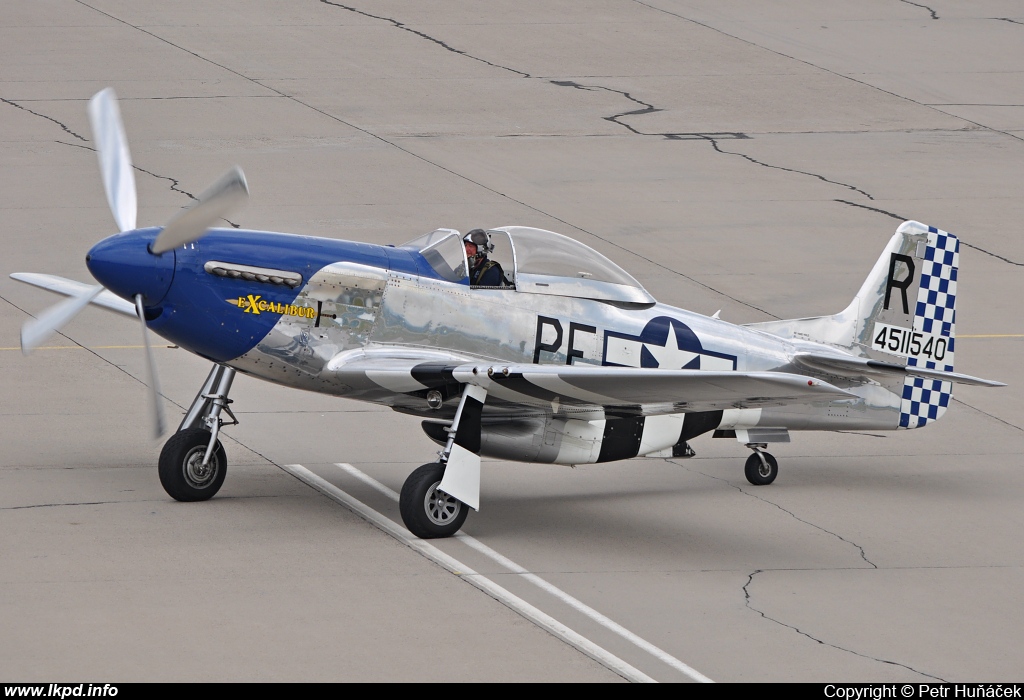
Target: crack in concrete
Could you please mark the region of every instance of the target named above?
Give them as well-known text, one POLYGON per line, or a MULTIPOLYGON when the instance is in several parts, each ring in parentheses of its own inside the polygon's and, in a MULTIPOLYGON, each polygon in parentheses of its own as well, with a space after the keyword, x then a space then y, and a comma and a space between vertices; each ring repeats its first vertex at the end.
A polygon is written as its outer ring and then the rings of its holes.
POLYGON ((413 29, 401 21, 391 18, 372 14, 357 8, 328 0, 319 0, 324 4, 334 6, 367 17, 388 22, 395 27, 411 33, 438 45, 448 51, 505 71, 513 73, 521 77, 528 78, 533 77, 527 73, 482 59, 472 55, 463 50, 455 48, 443 41, 418 30, 413 29))
POLYGON ((628 92, 614 89, 603 86, 584 85, 570 80, 561 81, 557 80, 548 81, 556 86, 567 87, 587 91, 602 90, 620 95, 642 107, 638 109, 624 112, 607 117, 603 117, 604 120, 614 123, 638 135, 665 135, 663 134, 652 134, 639 131, 627 123, 620 121, 621 117, 655 113, 663 110, 634 97, 628 92))
POLYGON ((834 644, 814 636, 796 626, 792 625, 770 616, 753 605, 750 590, 754 577, 766 570, 758 569, 749 574, 747 579, 742 588, 744 594, 745 606, 752 611, 758 614, 764 619, 789 629, 821 645, 866 659, 881 663, 900 667, 925 677, 934 679, 940 682, 947 683, 948 681, 940 677, 921 671, 910 666, 893 660, 876 657, 834 644))
POLYGON ((741 157, 751 162, 765 167, 808 176, 812 177, 827 183, 837 185, 858 193, 873 201, 874 197, 867 192, 853 185, 833 180, 818 174, 791 168, 769 164, 758 160, 750 156, 741 153, 722 150, 715 138, 707 137, 712 146, 717 152, 741 157))
MULTIPOLYGON (((798 521, 827 534, 857 549, 862 560, 875 569, 880 568, 867 558, 864 548, 838 534, 798 516, 794 513, 778 504, 749 492, 721 477, 695 470, 691 470, 702 475, 722 482, 743 494, 769 505, 773 506, 798 521)), ((666 457, 666 462, 689 469, 666 457)))
POLYGON ((945 115, 992 132, 1000 134, 1019 141, 1024 141, 1024 137, 1009 131, 998 129, 964 117, 941 110, 911 98, 883 88, 861 79, 832 70, 803 59, 796 57, 729 33, 706 22, 700 21, 672 11, 646 3, 641 0, 631 0, 635 3, 657 12, 662 13, 713 31, 745 44, 790 60, 798 62, 823 72, 858 84, 913 104, 923 106, 945 115))
POLYGON ((963 401, 962 399, 951 397, 951 400, 976 411, 986 416, 1017 430, 1024 432, 1024 427, 1016 425, 985 411, 963 401))
POLYGON ((851 206, 868 210, 874 212, 882 214, 902 222, 907 220, 906 218, 888 211, 882 209, 840 199, 835 199, 833 201, 851 206))
MULTIPOLYGON (((75 132, 66 125, 53 117, 31 110, 8 99, 0 97, 0 101, 56 124, 67 133, 88 144, 90 140, 75 132)), ((170 189, 185 195, 192 200, 198 202, 198 198, 189 192, 180 188, 180 181, 172 177, 159 175, 133 164, 133 169, 159 179, 170 181, 170 189)), ((82 148, 95 152, 95 148, 79 144, 58 140, 54 142, 65 145, 82 148)), ((240 225, 223 218, 232 227, 238 229, 240 225)))
MULTIPOLYGON (((69 127, 53 117, 31 110, 11 100, 0 97, 0 101, 56 124, 67 133, 88 144, 90 140, 73 131, 69 127)), ((180 182, 175 178, 159 175, 133 164, 133 169, 159 179, 170 181, 170 189, 185 195, 193 201, 200 201, 193 194, 180 188, 180 182)), ((64 145, 82 148, 95 152, 94 148, 84 145, 57 140, 55 142, 64 145)), ((238 229, 240 225, 223 218, 232 227, 238 229)))
MULTIPOLYGON (((738 132, 725 132, 703 133, 696 132, 664 133, 653 133, 641 132, 625 122, 621 121, 622 117, 648 114, 664 110, 633 97, 630 93, 602 86, 584 85, 571 81, 549 80, 554 85, 571 87, 583 90, 603 90, 619 94, 639 105, 640 109, 628 111, 601 119, 612 122, 638 135, 662 137, 677 140, 691 140, 705 139, 710 136, 718 138, 731 138, 744 139, 750 137, 738 132)), ((363 16, 388 22, 395 26, 441 46, 446 50, 496 68, 508 71, 525 78, 534 78, 531 74, 506 66, 491 62, 454 47, 445 42, 420 31, 413 29, 399 20, 370 13, 357 8, 328 0, 319 0, 324 4, 335 6, 363 16)))
POLYGON ((1024 263, 1016 262, 998 254, 992 252, 970 243, 961 240, 960 243, 964 246, 976 250, 985 254, 996 258, 1014 266, 1024 266, 1024 263))
POLYGON ((994 20, 1004 21, 1016 24, 1024 25, 1024 22, 1023 22, 1009 18, 1008 18, 1002 17, 1004 18, 990 18, 994 20))
POLYGON ((125 503, 125 501, 100 501, 98 502, 57 503, 38 504, 21 506, 0 507, 0 511, 56 507, 71 506, 85 506, 92 505, 115 504, 125 503))
MULTIPOLYGON (((834 201, 882 214, 902 222, 908 220, 906 217, 881 209, 839 199, 834 200, 834 201)), ((1014 261, 999 254, 990 251, 960 239, 961 245, 998 259, 1015 266, 1024 266, 1024 263, 1014 261)))
POLYGON ((658 108, 635 97, 629 92, 598 85, 586 85, 570 80, 550 80, 549 82, 557 86, 589 91, 601 90, 617 94, 636 104, 641 105, 639 109, 628 111, 602 118, 602 119, 616 124, 628 130, 634 134, 644 136, 658 136, 672 140, 706 140, 710 138, 719 138, 746 139, 750 137, 743 132, 643 132, 620 119, 623 117, 644 115, 664 111, 662 108, 658 108))
MULTIPOLYGON (((167 176, 162 176, 142 168, 133 163, 132 168, 138 171, 156 178, 170 181, 170 189, 185 195, 193 201, 199 201, 198 198, 191 193, 180 188, 180 183, 177 179, 167 176)), ((61 144, 85 149, 95 153, 96 149, 92 147, 79 144, 73 144, 58 140, 56 142, 61 144)))
POLYGON ((723 150, 717 142, 723 138, 740 139, 749 139, 748 135, 741 132, 702 133, 698 132, 683 133, 663 132, 643 132, 623 121, 621 117, 643 115, 663 111, 651 104, 634 97, 631 93, 598 85, 586 85, 569 80, 551 80, 554 85, 583 90, 603 90, 621 95, 635 104, 640 105, 639 109, 624 112, 603 118, 624 128, 636 135, 649 136, 658 136, 673 140, 688 139, 708 141, 717 153, 737 156, 760 166, 813 177, 827 183, 837 185, 858 193, 873 201, 873 196, 864 190, 853 185, 829 179, 822 175, 787 167, 769 164, 742 153, 723 150))
POLYGON ((11 100, 3 98, 0 98, 0 102, 2 102, 32 114, 50 121, 58 125, 62 130, 84 142, 88 142, 88 139, 73 131, 69 127, 58 120, 27 108, 11 100))
POLYGON ((936 20, 940 19, 935 10, 925 5, 907 0, 899 0, 906 4, 912 5, 926 10, 930 13, 932 20, 936 20))
MULTIPOLYGON (((163 176, 143 168, 133 163, 131 167, 135 170, 155 178, 170 181, 169 189, 182 194, 195 202, 200 200, 192 193, 180 188, 180 181, 169 176, 163 176)), ((57 140, 56 143, 69 146, 80 148, 94 152, 97 150, 93 147, 57 140)), ((241 226, 225 218, 221 219, 237 230, 241 226)))

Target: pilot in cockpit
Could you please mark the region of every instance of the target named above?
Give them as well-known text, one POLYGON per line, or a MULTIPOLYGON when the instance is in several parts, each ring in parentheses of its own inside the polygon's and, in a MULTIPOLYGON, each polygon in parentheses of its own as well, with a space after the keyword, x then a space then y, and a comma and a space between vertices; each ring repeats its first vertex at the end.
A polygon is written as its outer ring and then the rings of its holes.
POLYGON ((463 238, 470 271, 470 282, 472 286, 488 286, 497 287, 504 286, 506 283, 501 265, 495 261, 488 258, 488 254, 494 251, 494 247, 487 232, 480 228, 469 231, 463 238))

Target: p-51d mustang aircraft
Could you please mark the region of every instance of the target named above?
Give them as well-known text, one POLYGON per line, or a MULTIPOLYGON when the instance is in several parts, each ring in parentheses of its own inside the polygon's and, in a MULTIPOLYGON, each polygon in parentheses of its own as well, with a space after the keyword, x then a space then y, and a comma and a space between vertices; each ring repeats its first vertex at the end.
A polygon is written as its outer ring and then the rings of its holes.
POLYGON ((440 229, 397 247, 267 232, 209 228, 248 197, 245 179, 236 167, 201 196, 199 203, 161 228, 136 228, 136 196, 131 161, 115 96, 109 88, 93 97, 89 110, 109 205, 122 232, 95 245, 85 259, 99 287, 41 274, 15 273, 15 279, 70 296, 23 326, 22 347, 27 354, 89 303, 142 319, 157 435, 164 428, 147 328, 215 365, 159 460, 159 479, 169 495, 184 502, 210 499, 224 482, 227 462, 218 431, 235 422, 228 396, 236 371, 287 386, 377 403, 422 418, 425 433, 443 447, 438 459, 413 471, 401 490, 400 511, 407 528, 420 537, 446 537, 460 530, 470 508, 479 509, 481 455, 515 461, 576 465, 651 455, 690 456, 688 441, 706 432, 734 438, 752 450, 744 469, 751 484, 771 484, 778 472, 777 460, 765 450, 769 442, 789 442, 789 430, 891 430, 923 427, 939 418, 948 407, 953 382, 1000 387, 1001 383, 953 373, 959 241, 954 235, 909 220, 899 227, 850 305, 835 315, 739 326, 656 302, 634 278, 596 251, 563 235, 514 225, 475 233, 473 241, 503 264, 503 285, 483 287, 471 285, 465 242, 456 230, 440 229))

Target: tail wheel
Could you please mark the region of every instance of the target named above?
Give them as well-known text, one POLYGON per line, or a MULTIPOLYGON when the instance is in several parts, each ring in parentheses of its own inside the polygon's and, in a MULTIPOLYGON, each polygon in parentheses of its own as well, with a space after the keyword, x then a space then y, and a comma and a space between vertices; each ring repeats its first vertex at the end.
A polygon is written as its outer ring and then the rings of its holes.
POLYGON ((174 434, 165 444, 160 456, 158 470, 161 483, 168 495, 177 500, 187 502, 208 500, 218 492, 226 476, 227 465, 226 454, 221 443, 217 442, 208 463, 204 466, 203 461, 210 439, 210 432, 200 428, 192 428, 174 434))
POLYGON ((399 504, 402 519, 407 528, 416 536, 426 539, 450 537, 460 529, 468 515, 469 506, 437 489, 444 475, 444 466, 440 463, 431 463, 423 465, 412 472, 405 482, 401 491, 399 504))
POLYGON ((745 474, 748 481, 754 485, 767 485, 772 483, 778 475, 778 464, 776 459, 770 453, 754 451, 747 459, 745 465, 745 474))

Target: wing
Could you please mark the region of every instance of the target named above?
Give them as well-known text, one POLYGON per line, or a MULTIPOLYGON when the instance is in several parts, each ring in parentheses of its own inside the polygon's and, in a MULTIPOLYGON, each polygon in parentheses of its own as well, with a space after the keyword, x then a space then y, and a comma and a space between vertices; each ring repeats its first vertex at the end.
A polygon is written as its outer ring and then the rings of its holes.
POLYGON ((857 397, 819 379, 793 374, 774 372, 716 372, 696 370, 671 370, 575 365, 571 366, 466 362, 441 353, 389 351, 356 351, 334 359, 327 368, 340 382, 353 387, 365 387, 370 383, 388 391, 416 395, 431 389, 441 390, 446 398, 459 394, 460 385, 477 385, 488 390, 488 403, 493 398, 509 404, 559 411, 559 407, 621 407, 647 414, 673 413, 788 405, 857 397))
MULTIPOLYGON (((16 280, 57 293, 69 296, 77 296, 94 286, 57 276, 34 273, 13 273, 9 276, 16 280)), ((108 290, 103 290, 89 303, 134 318, 138 318, 134 304, 118 297, 108 290)))
POLYGON ((1003 383, 953 372, 949 372, 917 366, 906 366, 850 356, 838 356, 808 353, 798 353, 793 358, 795 363, 815 373, 846 379, 874 379, 900 377, 908 375, 937 380, 972 385, 994 387, 1007 386, 1003 383))
POLYGON ((456 368, 452 376, 461 382, 479 384, 487 388, 489 394, 507 400, 530 404, 594 405, 608 407, 640 407, 644 413, 689 412, 788 405, 857 397, 819 379, 793 374, 770 372, 753 372, 643 369, 620 367, 533 365, 505 365, 484 368, 473 365, 456 368), (489 382, 476 379, 484 375, 489 382))

